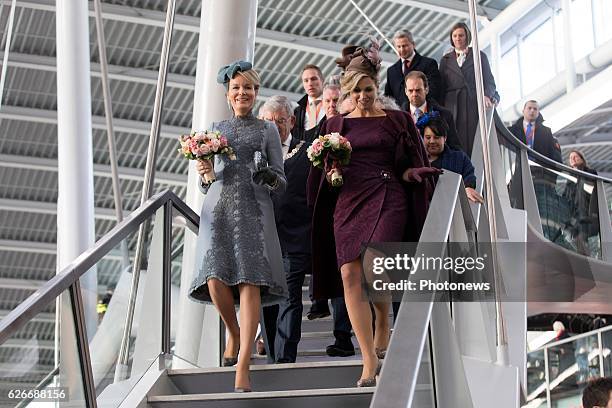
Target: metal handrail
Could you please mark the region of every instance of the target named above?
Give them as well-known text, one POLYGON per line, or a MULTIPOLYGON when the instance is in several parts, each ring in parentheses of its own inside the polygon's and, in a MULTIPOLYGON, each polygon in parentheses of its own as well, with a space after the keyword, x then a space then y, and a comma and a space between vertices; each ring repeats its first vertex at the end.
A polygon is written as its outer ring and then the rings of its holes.
POLYGON ((530 148, 512 134, 496 112, 494 116, 495 124, 499 136, 500 136, 507 142, 518 148, 527 152, 531 160, 539 164, 543 167, 556 170, 574 175, 574 176, 589 179, 593 181, 599 180, 612 185, 612 179, 575 169, 551 159, 530 148))
MULTIPOLYGON (((33 391, 39 390, 43 387, 46 387, 48 383, 53 377, 59 373, 60 366, 58 365, 41 380, 32 390, 33 391)), ((26 407, 28 403, 32 401, 35 397, 26 397, 20 401, 14 408, 21 408, 26 407)))
POLYGON ((0 321, 0 345, 4 343, 11 335, 21 328, 29 321, 46 308, 50 303, 67 289, 78 282, 79 278, 88 271, 130 234, 136 231, 142 223, 167 203, 172 203, 173 208, 177 210, 187 221, 187 226, 196 233, 198 232, 199 216, 186 204, 170 190, 166 190, 154 196, 133 212, 104 236, 92 247, 78 257, 60 272, 44 284, 33 294, 15 308, 0 321))
MULTIPOLYGON (((432 313, 435 293, 430 300, 412 303, 410 308, 401 306, 394 325, 394 330, 388 347, 387 356, 401 356, 401 358, 386 358, 380 381, 373 395, 371 407, 405 406, 410 407, 412 403, 416 389, 419 370, 428 332, 428 328, 432 313), (396 379, 403 378, 402 382, 396 379)), ((425 246, 433 242, 443 243, 447 241, 450 233, 456 207, 458 202, 464 218, 466 231, 471 232, 476 231, 476 227, 462 181, 461 176, 453 173, 444 173, 439 178, 423 228, 417 248, 416 253, 427 253, 425 246)))
MULTIPOLYGON (((159 142, 159 135, 161 127, 161 117, 166 86, 170 48, 172 39, 176 4, 176 0, 168 0, 166 16, 158 76, 150 135, 149 140, 141 200, 141 206, 149 197, 153 188, 156 165, 157 150, 159 142)), ((121 380, 127 369, 129 339, 132 326, 138 288, 142 254, 144 249, 144 240, 147 233, 147 223, 143 223, 139 228, 133 264, 132 280, 128 302, 128 311, 121 341, 119 354, 115 376, 116 381, 121 380)))
POLYGON ((541 351, 547 348, 555 347, 563 344, 570 343, 574 341, 579 339, 584 338, 601 333, 612 331, 612 325, 606 326, 599 329, 594 330, 569 337, 565 339, 559 340, 554 342, 548 343, 536 349, 529 351, 529 354, 536 352, 541 351))

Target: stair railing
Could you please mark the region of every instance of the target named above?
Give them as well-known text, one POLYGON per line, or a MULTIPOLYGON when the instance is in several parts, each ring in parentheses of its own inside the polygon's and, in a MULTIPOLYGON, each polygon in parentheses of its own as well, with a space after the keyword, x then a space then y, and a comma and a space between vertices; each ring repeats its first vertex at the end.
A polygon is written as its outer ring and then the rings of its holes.
POLYGON ((78 366, 77 372, 69 372, 74 378, 60 379, 60 387, 68 382, 70 386, 78 389, 70 389, 72 403, 79 403, 88 408, 97 408, 96 397, 97 393, 93 375, 89 344, 84 321, 84 311, 79 282, 79 278, 106 256, 118 245, 129 236, 139 230, 140 226, 146 222, 160 210, 163 211, 163 239, 161 296, 162 312, 161 329, 161 348, 157 353, 166 354, 171 353, 170 330, 171 279, 172 239, 172 219, 173 211, 177 211, 186 221, 187 228, 197 234, 199 225, 199 217, 183 201, 170 191, 166 190, 152 197, 96 242, 94 246, 79 256, 70 264, 14 309, 0 321, 0 345, 2 345, 39 314, 55 303, 56 299, 67 291, 70 295, 70 306, 72 311, 73 321, 60 323, 70 325, 74 324, 75 342, 72 355, 64 358, 77 358, 78 366))

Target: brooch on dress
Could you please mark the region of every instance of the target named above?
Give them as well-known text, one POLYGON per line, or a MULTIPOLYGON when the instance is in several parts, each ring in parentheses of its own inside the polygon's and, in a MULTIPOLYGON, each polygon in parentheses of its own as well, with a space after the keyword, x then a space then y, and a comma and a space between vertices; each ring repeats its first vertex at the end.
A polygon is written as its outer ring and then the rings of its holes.
POLYGON ((304 143, 303 139, 302 141, 299 142, 293 150, 289 152, 285 158, 285 161, 293 157, 299 150, 304 143))

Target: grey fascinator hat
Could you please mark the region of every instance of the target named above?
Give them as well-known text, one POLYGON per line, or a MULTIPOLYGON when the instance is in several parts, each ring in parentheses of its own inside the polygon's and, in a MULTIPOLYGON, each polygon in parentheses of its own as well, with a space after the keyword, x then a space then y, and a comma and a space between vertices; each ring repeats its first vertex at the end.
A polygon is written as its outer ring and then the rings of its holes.
POLYGON ((247 61, 236 61, 228 65, 221 67, 217 75, 217 82, 220 84, 226 84, 235 76, 237 72, 244 72, 252 69, 252 64, 247 61))

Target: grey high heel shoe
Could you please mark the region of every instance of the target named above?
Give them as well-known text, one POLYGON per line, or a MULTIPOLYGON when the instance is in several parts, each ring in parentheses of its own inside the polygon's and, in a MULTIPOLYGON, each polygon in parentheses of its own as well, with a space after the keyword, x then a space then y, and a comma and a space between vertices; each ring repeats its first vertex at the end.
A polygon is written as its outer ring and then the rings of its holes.
POLYGON ((377 356, 380 360, 384 359, 386 355, 387 349, 381 349, 377 348, 376 347, 375 352, 377 356))
POLYGON ((358 380, 357 383, 357 387, 373 387, 377 385, 376 375, 377 376, 379 375, 382 368, 382 361, 378 359, 378 362, 375 374, 373 377, 358 380))
POLYGON ((222 366, 225 367, 229 367, 233 366, 237 364, 238 358, 236 357, 223 357, 222 362, 222 366))
MULTIPOLYGON (((223 357, 222 360, 222 366, 225 367, 230 367, 236 365, 238 361, 238 353, 237 355, 234 357, 223 357)), ((239 350, 238 348, 238 352, 239 353, 240 348, 239 350)))

